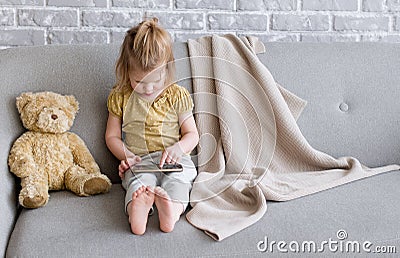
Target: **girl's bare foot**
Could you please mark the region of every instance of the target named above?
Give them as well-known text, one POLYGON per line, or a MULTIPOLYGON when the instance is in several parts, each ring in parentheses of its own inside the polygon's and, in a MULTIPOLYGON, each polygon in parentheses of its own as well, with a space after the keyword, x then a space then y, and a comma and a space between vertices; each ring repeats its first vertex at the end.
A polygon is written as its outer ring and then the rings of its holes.
POLYGON ((154 193, 152 189, 148 186, 142 186, 136 190, 132 195, 132 200, 128 207, 129 220, 131 228, 132 233, 137 235, 141 235, 145 233, 147 222, 149 212, 154 202, 154 193))
POLYGON ((160 229, 165 232, 169 232, 173 231, 175 223, 178 221, 183 211, 183 207, 182 203, 172 201, 165 190, 159 186, 154 189, 155 198, 154 196, 154 201, 158 211, 160 224, 160 229))

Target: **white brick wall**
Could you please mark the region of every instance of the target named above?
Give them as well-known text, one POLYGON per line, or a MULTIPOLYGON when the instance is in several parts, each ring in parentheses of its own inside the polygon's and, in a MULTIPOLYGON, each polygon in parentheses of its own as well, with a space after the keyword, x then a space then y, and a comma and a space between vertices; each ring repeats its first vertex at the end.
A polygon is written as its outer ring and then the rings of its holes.
POLYGON ((264 41, 304 41, 319 42, 342 41, 372 41, 395 42, 400 43, 400 0, 0 0, 0 48, 29 45, 59 44, 110 43, 120 43, 125 31, 131 26, 136 24, 145 16, 157 16, 165 27, 169 30, 176 41, 184 41, 194 34, 198 36, 213 33, 234 33, 238 35, 249 34, 258 36, 264 41))

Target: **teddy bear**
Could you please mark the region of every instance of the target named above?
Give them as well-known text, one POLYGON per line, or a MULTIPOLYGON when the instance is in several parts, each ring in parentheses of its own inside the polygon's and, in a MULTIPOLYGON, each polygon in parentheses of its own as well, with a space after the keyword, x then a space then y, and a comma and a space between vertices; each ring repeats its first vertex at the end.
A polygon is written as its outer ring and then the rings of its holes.
POLYGON ((111 186, 109 178, 100 172, 99 167, 82 139, 76 134, 69 131, 73 123, 79 108, 79 104, 74 96, 45 91, 36 93, 26 92, 16 98, 17 108, 24 127, 28 130, 24 133, 14 142, 9 154, 8 162, 11 172, 21 179, 21 188, 19 196, 19 203, 25 208, 36 208, 46 205, 49 199, 49 191, 67 189, 79 196, 88 196, 108 192, 111 186))

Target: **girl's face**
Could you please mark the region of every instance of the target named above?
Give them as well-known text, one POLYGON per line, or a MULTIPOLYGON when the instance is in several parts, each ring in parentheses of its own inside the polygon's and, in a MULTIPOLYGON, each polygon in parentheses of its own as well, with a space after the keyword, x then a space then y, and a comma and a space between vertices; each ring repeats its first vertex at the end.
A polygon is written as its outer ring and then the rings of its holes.
POLYGON ((153 70, 145 72, 140 69, 133 69, 129 75, 130 83, 131 81, 131 86, 136 93, 141 97, 148 100, 153 100, 159 96, 163 91, 166 87, 165 83, 166 77, 166 67, 167 66, 163 65, 158 67, 153 70))

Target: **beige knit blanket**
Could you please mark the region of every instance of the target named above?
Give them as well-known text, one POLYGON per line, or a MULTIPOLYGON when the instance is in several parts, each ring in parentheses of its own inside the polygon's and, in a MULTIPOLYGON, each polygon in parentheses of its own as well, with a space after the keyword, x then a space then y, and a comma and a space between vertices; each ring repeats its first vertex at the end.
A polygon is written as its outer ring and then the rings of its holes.
POLYGON ((194 226, 203 230, 214 239, 219 241, 255 223, 265 214, 267 207, 266 200, 284 201, 293 199, 384 172, 399 169, 398 164, 377 168, 367 168, 353 157, 334 158, 311 147, 301 133, 297 125, 296 120, 305 106, 305 102, 278 85, 266 67, 258 60, 256 53, 264 51, 264 45, 255 38, 239 38, 233 35, 219 36, 215 35, 188 41, 191 67, 194 89, 195 117, 200 136, 198 152, 198 176, 194 183, 190 198, 193 209, 188 212, 187 219, 194 226))

